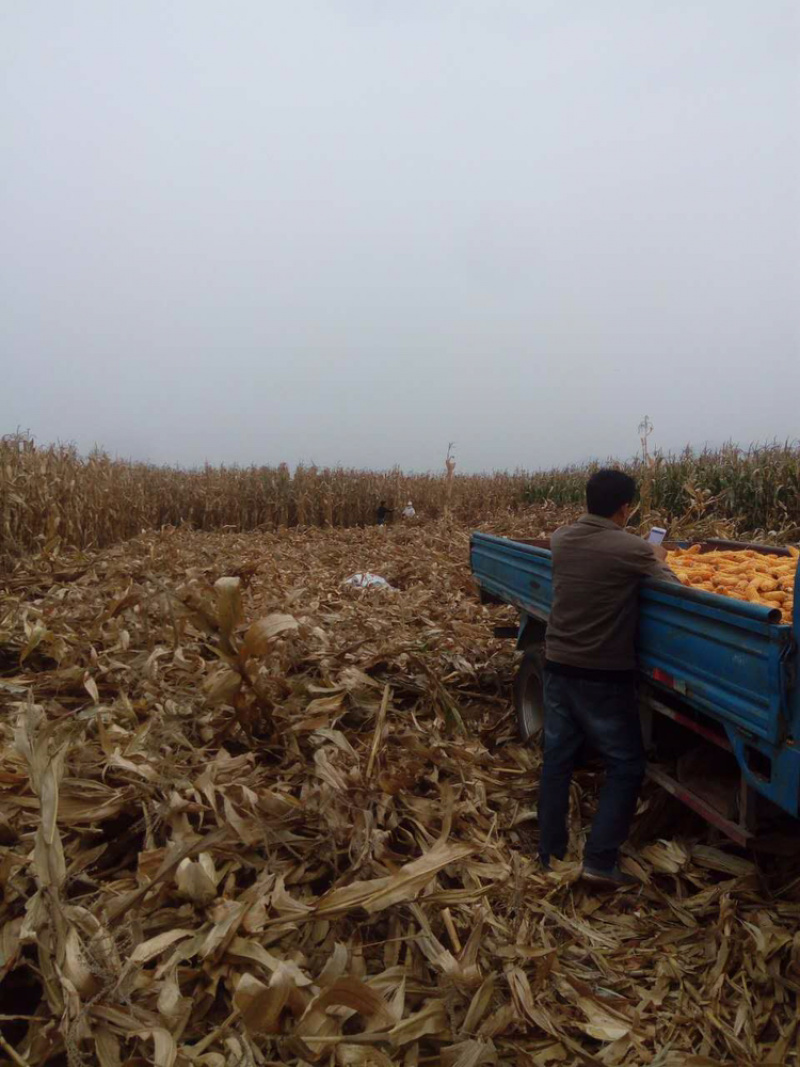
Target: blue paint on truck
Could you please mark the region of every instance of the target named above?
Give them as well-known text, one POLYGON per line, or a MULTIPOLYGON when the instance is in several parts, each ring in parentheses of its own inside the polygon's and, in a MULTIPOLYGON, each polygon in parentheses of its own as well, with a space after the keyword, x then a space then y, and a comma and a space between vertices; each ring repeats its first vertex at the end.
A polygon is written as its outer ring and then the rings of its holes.
MULTIPOLYGON (((681 586, 649 580, 642 585, 637 645, 640 671, 654 692, 669 693, 674 705, 715 725, 739 764, 743 778, 753 790, 796 818, 800 813, 800 687, 797 676, 797 635, 800 631, 800 600, 796 599, 792 625, 780 624, 780 612, 763 606, 681 586)), ((549 614, 552 597, 552 558, 547 548, 476 532, 471 539, 471 569, 480 589, 493 598, 516 607, 520 613, 520 647, 531 625, 540 637, 549 614)), ((771 550, 763 546, 756 546, 759 552, 786 554, 786 550, 771 550)), ((707 543, 707 548, 721 548, 722 544, 707 543)), ((655 701, 656 710, 667 711, 655 701)), ((795 588, 800 589, 799 572, 795 588)))

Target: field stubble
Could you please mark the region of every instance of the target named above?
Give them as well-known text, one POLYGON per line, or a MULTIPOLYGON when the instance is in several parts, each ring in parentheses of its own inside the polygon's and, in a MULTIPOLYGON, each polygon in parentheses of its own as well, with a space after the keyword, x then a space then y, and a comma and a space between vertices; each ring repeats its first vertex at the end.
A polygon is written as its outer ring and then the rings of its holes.
MULTIPOLYGON (((509 1065, 797 1063, 797 997, 800 978, 800 859, 745 859, 649 792, 639 813, 649 830, 625 862, 639 881, 632 892, 600 896, 577 881, 577 852, 548 876, 533 863, 539 753, 517 744, 508 696, 515 655, 491 630, 507 610, 477 603, 467 567, 468 528, 454 522, 409 527, 240 533, 152 532, 103 551, 40 554, 18 563, 5 579, 0 614, 0 872, 0 1026, 6 1054, 34 1067, 49 1062, 227 1067, 249 1063, 509 1065), (352 572, 383 574, 396 591, 352 591, 341 584, 352 572)), ((595 777, 585 770, 576 779, 571 829, 577 850, 591 815, 595 777)), ((536 536, 573 513, 551 508, 491 526, 494 531, 536 536)))

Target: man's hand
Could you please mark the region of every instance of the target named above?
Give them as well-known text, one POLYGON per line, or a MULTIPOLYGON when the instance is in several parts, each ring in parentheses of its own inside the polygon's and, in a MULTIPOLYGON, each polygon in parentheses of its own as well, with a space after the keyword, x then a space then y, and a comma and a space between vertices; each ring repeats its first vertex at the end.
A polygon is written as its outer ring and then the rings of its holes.
POLYGON ((661 544, 655 544, 648 542, 655 556, 660 562, 667 562, 667 549, 661 544))

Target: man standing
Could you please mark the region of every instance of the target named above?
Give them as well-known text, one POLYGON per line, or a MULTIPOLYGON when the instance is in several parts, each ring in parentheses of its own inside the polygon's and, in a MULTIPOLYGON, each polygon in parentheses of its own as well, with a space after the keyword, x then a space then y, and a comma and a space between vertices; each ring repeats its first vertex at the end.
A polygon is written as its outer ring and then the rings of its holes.
POLYGON ((665 563, 666 551, 624 531, 637 493, 634 480, 619 470, 600 470, 591 477, 586 487, 587 513, 575 523, 557 530, 551 540, 553 571, 553 602, 546 633, 544 758, 539 793, 540 860, 546 869, 552 857, 564 858, 568 843, 567 822, 570 784, 576 757, 585 739, 599 754, 605 763, 606 777, 584 855, 583 878, 600 885, 623 886, 630 881, 617 866, 618 849, 628 835, 645 769, 645 756, 637 702, 635 637, 637 632, 639 587, 644 578, 679 581, 665 563))

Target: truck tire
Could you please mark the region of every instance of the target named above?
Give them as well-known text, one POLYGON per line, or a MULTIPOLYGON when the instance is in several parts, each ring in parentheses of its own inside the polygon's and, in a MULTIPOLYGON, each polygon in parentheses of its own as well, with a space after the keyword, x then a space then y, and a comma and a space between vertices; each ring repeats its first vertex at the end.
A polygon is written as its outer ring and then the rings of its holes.
MULTIPOLYGON (((541 744, 543 740, 543 731, 545 716, 543 693, 544 646, 529 646, 525 652, 515 679, 514 688, 514 697, 519 735, 522 742, 526 744, 541 744)), ((599 758, 588 742, 584 741, 575 759, 575 769, 597 769, 599 758)))
POLYGON ((543 681, 544 656, 542 648, 535 647, 526 649, 515 679, 514 688, 514 697, 519 735, 523 743, 527 743, 538 738, 544 725, 543 681))

